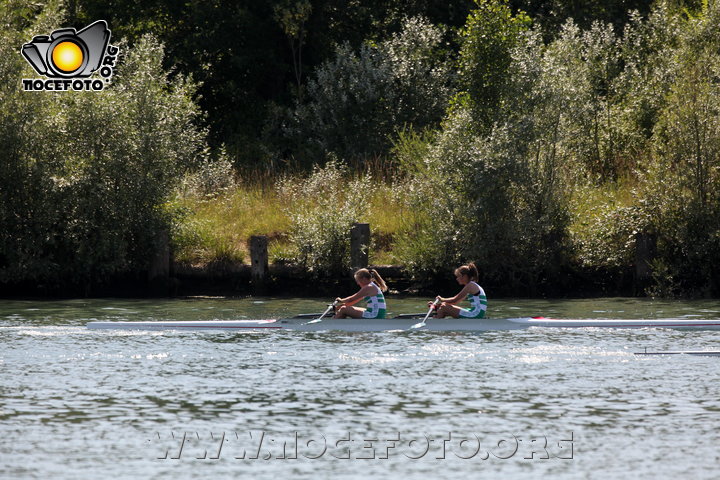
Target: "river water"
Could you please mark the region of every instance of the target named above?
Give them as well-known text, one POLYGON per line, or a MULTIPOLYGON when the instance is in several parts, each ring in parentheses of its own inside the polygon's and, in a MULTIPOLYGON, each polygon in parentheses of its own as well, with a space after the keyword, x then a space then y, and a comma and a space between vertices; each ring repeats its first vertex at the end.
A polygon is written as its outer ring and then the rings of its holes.
MULTIPOLYGON (((431 333, 245 332, 180 332, 90 331, 83 326, 90 320, 172 320, 271 318, 324 310, 324 303, 316 299, 206 299, 134 300, 0 301, 0 478, 278 478, 439 478, 718 478, 720 474, 720 356, 636 356, 633 352, 672 350, 720 350, 720 333, 659 330, 537 329, 466 334, 431 333)), ((668 302, 634 299, 598 299, 590 300, 492 300, 490 317, 540 315, 564 318, 720 318, 719 301, 668 302)), ((423 311, 424 300, 388 298, 391 314, 423 311)))

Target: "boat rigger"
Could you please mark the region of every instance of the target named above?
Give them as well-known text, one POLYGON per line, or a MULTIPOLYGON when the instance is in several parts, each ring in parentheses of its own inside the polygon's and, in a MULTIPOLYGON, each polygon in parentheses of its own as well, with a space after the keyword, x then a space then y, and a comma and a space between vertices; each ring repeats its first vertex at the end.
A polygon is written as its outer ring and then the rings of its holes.
POLYGON ((423 319, 424 314, 401 315, 393 318, 379 319, 343 319, 327 318, 317 321, 321 314, 305 314, 292 318, 257 320, 168 321, 130 321, 90 322, 86 326, 91 329, 160 330, 201 330, 258 331, 271 330, 316 331, 373 332, 388 331, 421 331, 472 332, 525 329, 530 328, 598 328, 621 329, 655 328, 697 330, 720 330, 720 320, 674 319, 619 320, 597 319, 554 319, 542 317, 492 318, 477 319, 459 318, 428 319, 422 327, 417 327, 419 321, 423 319))
POLYGON ((646 351, 642 352, 634 352, 635 355, 660 356, 669 355, 679 355, 702 356, 720 356, 720 351, 705 351, 702 350, 698 351, 664 351, 650 352, 646 351))

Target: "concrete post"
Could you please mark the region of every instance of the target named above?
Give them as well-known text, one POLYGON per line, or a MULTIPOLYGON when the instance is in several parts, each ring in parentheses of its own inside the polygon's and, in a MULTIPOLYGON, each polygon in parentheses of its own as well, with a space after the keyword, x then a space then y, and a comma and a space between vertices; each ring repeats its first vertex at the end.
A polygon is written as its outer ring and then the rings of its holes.
POLYGON ((253 281, 262 283, 264 281, 268 271, 268 237, 264 235, 250 236, 251 277, 253 281))

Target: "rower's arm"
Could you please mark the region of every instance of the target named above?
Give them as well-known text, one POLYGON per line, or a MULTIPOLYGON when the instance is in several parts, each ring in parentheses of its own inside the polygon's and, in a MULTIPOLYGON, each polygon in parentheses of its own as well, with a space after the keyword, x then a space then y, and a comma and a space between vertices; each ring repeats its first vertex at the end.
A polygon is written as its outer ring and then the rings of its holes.
POLYGON ((445 303, 454 305, 455 304, 463 300, 467 295, 469 291, 469 285, 465 285, 463 288, 456 296, 447 298, 440 297, 440 300, 445 303))
POLYGON ((351 306, 363 299, 365 296, 369 296, 373 294, 374 289, 369 285, 360 289, 358 292, 351 296, 339 299, 339 303, 345 304, 346 305, 351 306))

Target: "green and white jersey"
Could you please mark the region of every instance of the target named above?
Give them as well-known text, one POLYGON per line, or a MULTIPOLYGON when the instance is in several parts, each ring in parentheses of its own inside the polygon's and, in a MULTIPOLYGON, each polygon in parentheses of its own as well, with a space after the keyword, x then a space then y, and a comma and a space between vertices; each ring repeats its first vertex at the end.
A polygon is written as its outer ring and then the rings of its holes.
POLYGON ((471 306, 469 309, 465 308, 461 309, 460 313, 460 317, 467 318, 484 318, 487 308, 487 299, 484 290, 475 282, 471 280, 470 285, 476 286, 479 290, 477 294, 468 294, 466 298, 470 302, 471 306))
POLYGON ((367 302, 367 307, 363 314, 362 318, 385 318, 386 308, 385 298, 380 288, 372 281, 369 285, 375 287, 377 293, 372 296, 368 296, 363 299, 367 302))

